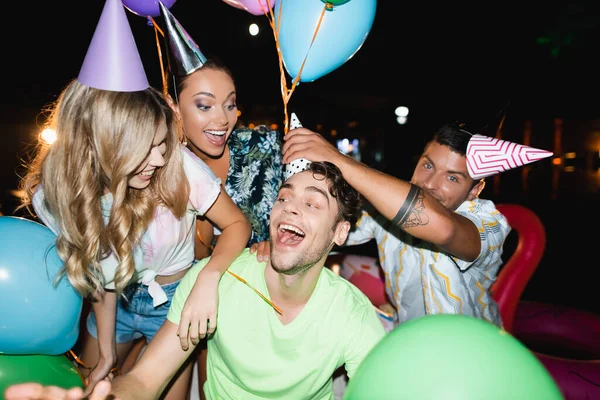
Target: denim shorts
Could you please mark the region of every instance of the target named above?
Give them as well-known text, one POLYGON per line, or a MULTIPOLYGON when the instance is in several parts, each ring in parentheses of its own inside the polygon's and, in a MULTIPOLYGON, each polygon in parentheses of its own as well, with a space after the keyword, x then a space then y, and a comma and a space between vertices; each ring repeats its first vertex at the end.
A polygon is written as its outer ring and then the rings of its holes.
MULTIPOLYGON (((120 296, 117 302, 116 329, 116 343, 118 344, 130 342, 143 336, 149 343, 164 322, 170 307, 172 299, 180 280, 167 284, 161 286, 167 295, 168 301, 155 308, 153 305, 153 300, 148 291, 148 286, 141 284, 134 284, 124 292, 124 296, 120 296)), ((94 312, 90 311, 87 320, 87 330, 93 337, 97 339, 97 324, 94 312)))

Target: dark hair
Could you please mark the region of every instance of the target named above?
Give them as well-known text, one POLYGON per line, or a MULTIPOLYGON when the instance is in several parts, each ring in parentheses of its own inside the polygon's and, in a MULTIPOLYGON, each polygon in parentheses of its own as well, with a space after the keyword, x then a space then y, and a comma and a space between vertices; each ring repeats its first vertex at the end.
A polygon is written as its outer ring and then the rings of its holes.
POLYGON ((474 133, 468 131, 465 124, 456 121, 452 123, 444 125, 433 135, 432 139, 428 144, 434 141, 440 144, 448 147, 453 151, 466 157, 467 146, 474 133))
MULTIPOLYGON (((435 132, 430 142, 427 143, 426 148, 431 142, 436 142, 441 145, 449 147, 452 151, 459 154, 464 157, 466 157, 467 147, 470 140, 474 133, 469 131, 465 123, 457 121, 445 125, 435 132)), ((483 179, 474 179, 471 188, 475 187, 480 182, 485 180, 483 179)))
POLYGON ((175 77, 175 83, 176 95, 175 99, 178 99, 181 92, 185 89, 187 80, 190 75, 197 71, 208 69, 211 69, 223 72, 230 76, 235 86, 235 81, 233 75, 231 71, 221 60, 216 57, 212 57, 207 59, 203 66, 199 68, 195 71, 187 75, 183 76, 179 76, 175 77))
POLYGON ((311 162, 307 169, 312 172, 315 179, 319 179, 314 175, 322 175, 328 182, 329 192, 333 198, 337 200, 339 212, 337 218, 337 222, 344 221, 350 222, 351 226, 355 225, 358 215, 363 204, 363 198, 344 178, 339 168, 330 162, 325 161, 323 162, 311 162))

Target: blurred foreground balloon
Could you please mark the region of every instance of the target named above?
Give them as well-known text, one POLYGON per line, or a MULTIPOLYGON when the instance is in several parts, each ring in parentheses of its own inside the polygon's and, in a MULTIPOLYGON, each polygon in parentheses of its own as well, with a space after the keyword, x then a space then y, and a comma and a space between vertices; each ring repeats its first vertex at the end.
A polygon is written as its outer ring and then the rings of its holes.
POLYGON ((227 4, 234 7, 248 12, 254 15, 263 15, 270 11, 273 7, 276 4, 277 0, 222 0, 227 4))
MULTIPOLYGON (((160 16, 160 11, 158 3, 159 0, 122 0, 123 5, 133 13, 143 17, 155 17, 160 16)), ((164 6, 169 9, 174 4, 176 0, 161 0, 164 6)))
POLYGON ((45 386, 56 386, 68 389, 75 387, 85 388, 82 375, 67 357, 66 355, 58 355, 54 356, 42 355, 0 355, 0 398, 2 398, 5 391, 11 385, 23 383, 39 383, 45 386))
POLYGON ((402 324, 381 340, 367 356, 349 383, 343 400, 381 400, 396 399, 425 400, 435 399, 454 400, 560 400, 564 399, 557 386, 545 368, 527 348, 511 335, 492 324, 475 318, 461 315, 430 315, 402 324))
POLYGON ((56 236, 45 226, 27 219, 1 215, 0 223, 0 354, 39 354, 54 355, 66 353, 76 343, 79 333, 79 324, 82 305, 82 298, 73 288, 65 276, 55 286, 54 278, 63 265, 55 250, 56 236))
POLYGON ((325 2, 318 0, 285 0, 275 7, 275 25, 279 27, 278 39, 285 67, 292 78, 296 78, 302 66, 300 82, 311 82, 323 76, 336 69, 353 57, 365 41, 371 29, 374 20, 376 8, 376 0, 360 0, 325 2), (306 62, 302 68, 305 57, 306 62))

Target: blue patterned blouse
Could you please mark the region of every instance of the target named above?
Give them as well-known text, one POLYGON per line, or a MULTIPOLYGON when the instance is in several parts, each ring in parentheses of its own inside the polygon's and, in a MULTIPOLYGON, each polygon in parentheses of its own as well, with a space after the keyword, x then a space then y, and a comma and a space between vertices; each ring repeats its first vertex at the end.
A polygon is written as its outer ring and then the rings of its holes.
POLYGON ((224 188, 234 202, 247 217, 252 226, 252 232, 248 245, 269 239, 269 220, 271 209, 276 199, 283 177, 283 172, 280 135, 277 131, 273 131, 264 126, 259 126, 255 129, 245 128, 238 128, 233 131, 228 141, 230 153, 230 165, 224 188))

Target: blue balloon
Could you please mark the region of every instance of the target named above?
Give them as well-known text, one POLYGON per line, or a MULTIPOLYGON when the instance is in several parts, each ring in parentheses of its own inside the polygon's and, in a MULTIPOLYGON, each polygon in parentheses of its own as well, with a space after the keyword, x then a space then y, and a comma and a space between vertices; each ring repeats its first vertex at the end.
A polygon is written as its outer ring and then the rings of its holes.
POLYGON ((376 0, 350 0, 346 2, 338 2, 339 5, 327 5, 319 0, 284 0, 279 6, 275 7, 275 26, 279 26, 279 33, 278 40, 285 68, 292 78, 296 78, 306 57, 306 59, 299 82, 311 82, 325 75, 338 68, 354 56, 366 39, 373 24, 376 8, 376 0), (326 9, 316 35, 314 42, 311 47, 312 40, 324 9, 326 9))
POLYGON ((27 219, 9 216, 0 216, 0 354, 25 355, 29 354, 52 355, 63 354, 73 347, 79 335, 79 324, 82 307, 82 298, 73 288, 65 276, 55 286, 55 277, 63 265, 55 249, 56 235, 45 226, 27 219))

